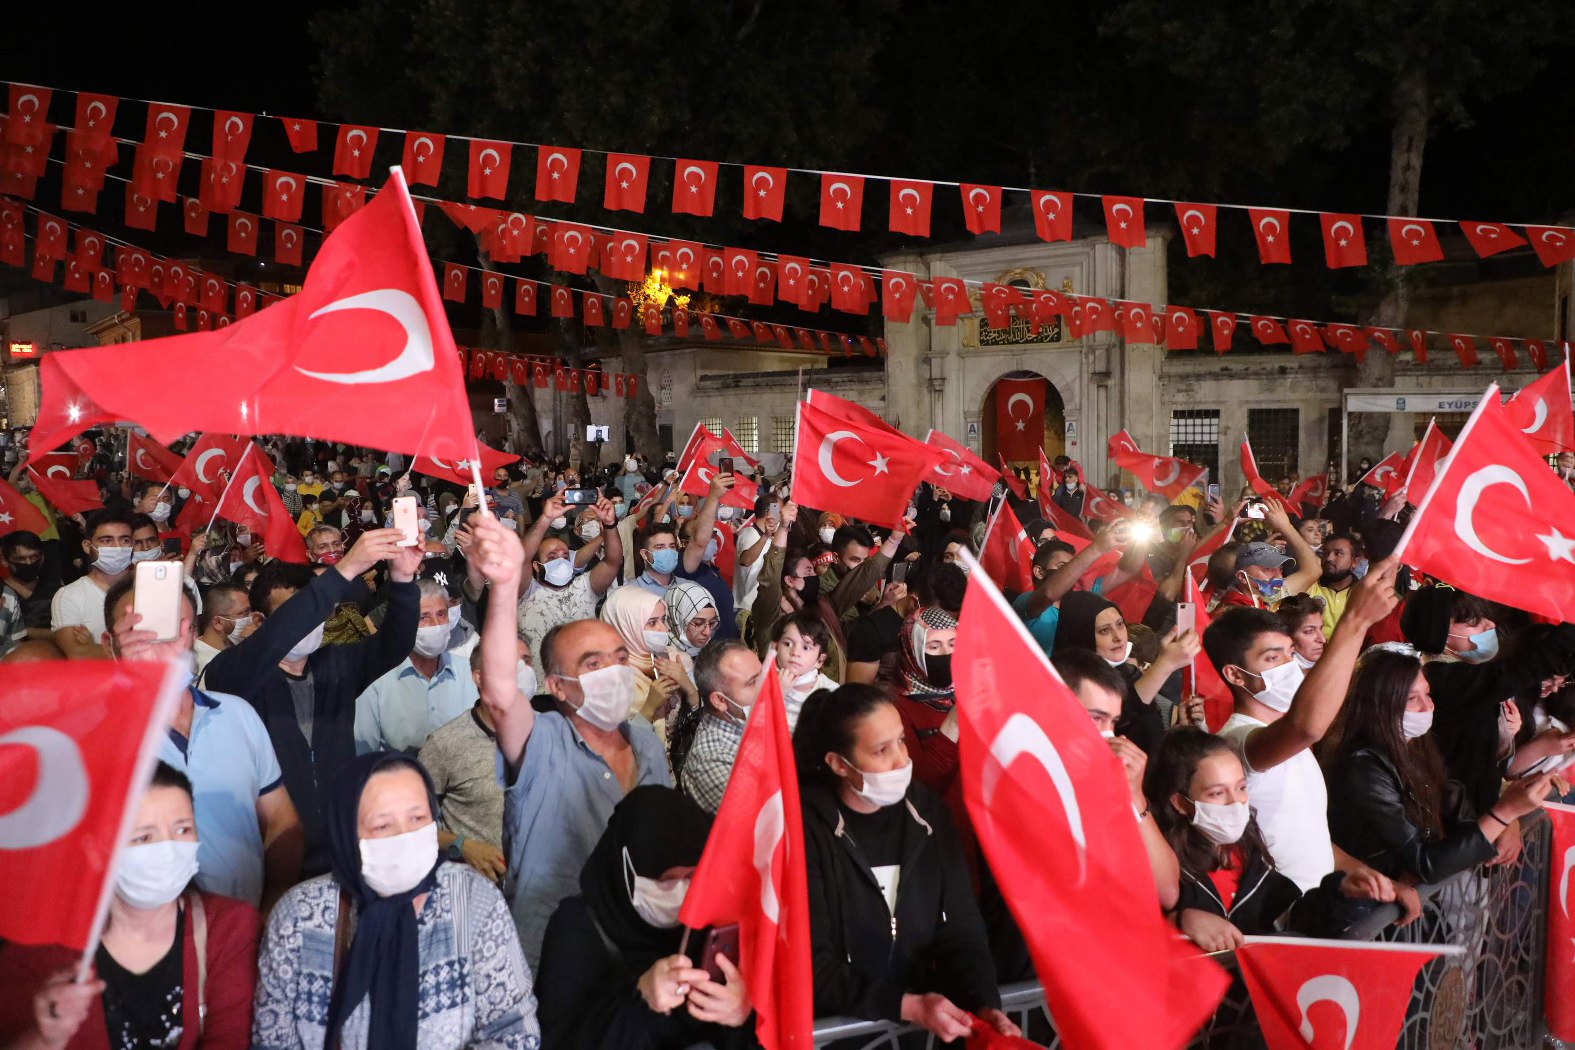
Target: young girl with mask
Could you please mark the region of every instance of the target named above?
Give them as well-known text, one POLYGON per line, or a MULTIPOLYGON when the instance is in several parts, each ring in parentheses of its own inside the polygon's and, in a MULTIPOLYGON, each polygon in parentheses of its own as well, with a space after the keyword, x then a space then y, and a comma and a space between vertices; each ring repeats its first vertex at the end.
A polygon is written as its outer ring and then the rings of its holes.
POLYGON ((7 944, 0 953, 0 1042, 12 1047, 101 1048, 132 1046, 244 1048, 250 1037, 259 917, 254 907, 234 899, 196 891, 190 884, 197 871, 198 839, 190 781, 178 771, 160 762, 133 818, 130 839, 118 858, 108 919, 93 964, 94 977, 81 985, 74 982, 80 953, 60 948, 7 944))
POLYGON ((1479 808, 1452 778, 1434 738, 1434 699, 1420 660, 1412 653, 1377 647, 1359 661, 1343 707, 1317 752, 1328 784, 1330 833, 1336 846, 1382 873, 1413 882, 1434 883, 1493 859, 1500 853, 1497 844, 1520 817, 1534 813, 1550 792, 1567 790, 1552 773, 1511 781, 1479 808))
POLYGON ((539 1038, 530 976, 510 914, 497 887, 468 865, 441 862, 438 848, 437 801, 428 774, 418 762, 397 752, 362 755, 341 770, 324 798, 333 872, 296 885, 283 896, 270 915, 260 962, 251 1042, 254 1047, 338 1046, 348 1050, 441 1050, 483 1044, 524 1048, 539 1038))
POLYGON ((1147 774, 1145 789, 1157 821, 1181 866, 1179 902, 1171 914, 1176 925, 1204 951, 1231 950, 1241 945, 1243 937, 1292 931, 1310 936, 1337 936, 1368 909, 1351 900, 1394 901, 1394 889, 1388 878, 1369 872, 1355 876, 1333 871, 1304 895, 1294 881, 1277 871, 1251 811, 1244 766, 1229 742, 1190 725, 1170 730, 1147 774))
POLYGON ((945 807, 923 785, 915 784, 901 719, 890 696, 879 686, 854 684, 810 696, 793 737, 802 795, 817 1014, 917 1024, 945 1041, 968 1036, 970 1011, 1006 1035, 1021 1034, 1001 1011, 995 968, 961 847, 945 807))
POLYGON ((784 696, 790 730, 795 726, 806 698, 817 690, 837 688, 838 683, 823 672, 831 642, 830 633, 823 620, 815 613, 802 611, 777 623, 772 640, 778 666, 785 669, 790 675, 784 696))
POLYGON ((727 1050, 756 1046, 751 997, 743 975, 725 955, 717 960, 725 980, 717 982, 696 965, 706 931, 689 932, 687 955, 680 951, 686 935, 677 918, 711 826, 711 818, 693 801, 673 788, 652 785, 636 787, 618 803, 580 875, 580 893, 559 903, 547 927, 542 950, 542 981, 537 988, 544 1049, 617 1050, 628 1047, 677 1050, 700 1043, 727 1050))

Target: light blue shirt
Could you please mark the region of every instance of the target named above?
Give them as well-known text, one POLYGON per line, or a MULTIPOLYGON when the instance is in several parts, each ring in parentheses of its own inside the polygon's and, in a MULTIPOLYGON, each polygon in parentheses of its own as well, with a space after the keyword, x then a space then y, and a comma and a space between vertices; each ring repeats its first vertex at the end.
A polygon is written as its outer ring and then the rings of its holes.
POLYGON ((357 755, 386 749, 414 753, 425 743, 431 732, 469 710, 479 697, 467 656, 446 652, 440 656, 437 670, 430 682, 415 668, 409 657, 378 679, 357 699, 354 732, 357 755))
MULTIPOLYGON (((508 875, 505 896, 509 899, 522 946, 533 973, 537 970, 548 920, 561 901, 580 892, 580 873, 625 792, 605 760, 588 746, 568 717, 554 711, 537 713, 517 778, 510 784, 501 753, 498 757, 498 776, 504 790, 504 846, 508 875)), ((638 716, 622 727, 634 751, 638 785, 672 786, 663 746, 649 723, 638 716)))
POLYGON ((170 728, 160 742, 159 759, 185 773, 192 783, 199 843, 197 884, 203 891, 232 897, 257 906, 261 900, 264 882, 264 847, 257 807, 258 797, 283 788, 281 770, 272 744, 262 720, 246 700, 230 694, 194 690, 194 713, 189 739, 170 728))
MULTIPOLYGON (((634 585, 638 586, 647 591, 665 599, 666 593, 671 584, 654 579, 647 570, 632 581, 634 585)), ((670 577, 674 580, 679 578, 676 572, 670 577)))

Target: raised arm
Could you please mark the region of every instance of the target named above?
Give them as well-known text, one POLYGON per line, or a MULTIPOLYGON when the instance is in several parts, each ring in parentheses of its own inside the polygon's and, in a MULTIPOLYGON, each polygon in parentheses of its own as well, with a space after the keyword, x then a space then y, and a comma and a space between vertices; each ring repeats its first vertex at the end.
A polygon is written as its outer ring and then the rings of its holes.
POLYGON ((560 495, 555 494, 544 501, 542 511, 526 533, 523 542, 523 565, 529 565, 534 561, 540 544, 545 537, 552 520, 565 514, 566 505, 560 495))
POLYGON ((1356 583, 1345 611, 1316 665, 1309 671, 1285 715, 1272 724, 1254 731, 1246 740, 1244 750, 1249 766, 1258 773, 1270 769, 1322 740, 1343 704, 1356 660, 1362 651, 1368 630, 1392 611, 1398 600, 1394 585, 1399 562, 1392 556, 1372 566, 1366 577, 1356 583))
POLYGON ((915 519, 905 517, 902 522, 883 542, 877 551, 841 579, 830 595, 830 600, 837 617, 843 617, 884 576, 887 568, 898 555, 903 540, 915 527, 915 519))
POLYGON ((605 593, 617 578, 624 562, 623 538, 617 527, 616 508, 606 497, 600 497, 595 506, 597 515, 602 524, 603 559, 589 571, 591 589, 598 595, 605 593))
POLYGON ((1297 571, 1285 579, 1284 590, 1285 595, 1303 593, 1322 576, 1322 564, 1317 554, 1296 529, 1292 527, 1288 516, 1282 506, 1273 500, 1265 500, 1264 505, 1264 519, 1266 524, 1286 538, 1290 552, 1297 562, 1297 571))
POLYGON ((685 572, 691 575, 698 571, 703 562, 705 549, 714 531, 717 513, 722 499, 734 486, 735 479, 732 473, 719 473, 713 476, 708 493, 696 514, 691 528, 690 539, 683 552, 683 563, 685 572))
POLYGON ((1028 618, 1037 617, 1071 591, 1097 559, 1116 546, 1116 536, 1113 526, 1108 525, 1099 529, 1093 541, 1080 551, 1066 564, 1047 577, 1034 592, 1028 603, 1028 618))
POLYGON ((482 629, 481 643, 483 676, 480 694, 496 729, 498 747, 511 772, 519 769, 534 725, 535 711, 516 685, 517 645, 517 612, 522 571, 526 559, 519 537, 490 515, 473 523, 473 558, 492 589, 482 629))

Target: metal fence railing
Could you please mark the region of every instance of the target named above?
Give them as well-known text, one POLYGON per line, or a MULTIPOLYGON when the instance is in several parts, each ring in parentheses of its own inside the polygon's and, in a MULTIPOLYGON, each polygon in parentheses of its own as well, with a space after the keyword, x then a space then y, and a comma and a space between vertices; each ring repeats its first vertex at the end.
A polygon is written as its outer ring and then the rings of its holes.
MULTIPOLYGON (((1464 947, 1464 954, 1436 959, 1425 966, 1418 977, 1397 1050, 1443 1050, 1466 1046, 1478 1050, 1534 1050, 1544 1044, 1546 1028, 1543 1006, 1551 824, 1541 813, 1522 821, 1523 851, 1515 863, 1467 871, 1435 886, 1421 887, 1424 915, 1405 930, 1391 927, 1399 909, 1387 905, 1376 909, 1352 938, 1398 943, 1445 943, 1464 947)), ((1263 1040, 1249 996, 1229 952, 1215 958, 1237 977, 1214 1016, 1188 1045, 1188 1050, 1262 1050, 1263 1040)), ((815 1025, 815 1046, 852 1050, 913 1050, 935 1046, 934 1038, 913 1027, 843 1018, 822 1018, 815 1025)), ((1054 1050, 1062 1047, 1038 983, 1003 986, 1003 1008, 1030 1038, 1054 1050)))

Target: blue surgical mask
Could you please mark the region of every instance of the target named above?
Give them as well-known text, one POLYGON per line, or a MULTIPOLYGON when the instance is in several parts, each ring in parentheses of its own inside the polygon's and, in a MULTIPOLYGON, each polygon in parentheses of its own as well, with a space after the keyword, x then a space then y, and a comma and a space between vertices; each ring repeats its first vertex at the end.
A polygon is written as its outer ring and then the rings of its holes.
MULTIPOLYGON (((1496 628, 1489 629, 1469 636, 1469 640, 1475 648, 1471 650, 1457 654, 1461 660, 1470 663, 1481 663, 1493 659, 1499 651, 1499 641, 1496 628)), ((1450 637, 1459 637, 1455 633, 1450 637)))
POLYGON ((679 518, 690 518, 694 513, 694 506, 688 504, 676 506, 676 513, 679 518))
POLYGON ((652 571, 662 574, 670 574, 676 569, 679 559, 679 552, 675 549, 668 548, 652 552, 650 559, 652 571))

